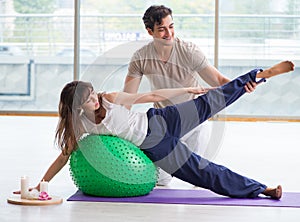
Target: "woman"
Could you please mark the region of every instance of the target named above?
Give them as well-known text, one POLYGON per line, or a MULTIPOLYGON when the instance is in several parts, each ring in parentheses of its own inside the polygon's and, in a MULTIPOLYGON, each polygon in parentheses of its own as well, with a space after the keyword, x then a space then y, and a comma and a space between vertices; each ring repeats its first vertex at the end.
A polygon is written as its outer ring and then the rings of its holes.
MULTIPOLYGON (((239 198, 253 198, 263 194, 274 199, 281 199, 282 189, 280 185, 275 188, 270 188, 263 184, 233 172, 223 166, 217 165, 204 159, 198 155, 190 151, 179 139, 191 130, 236 100, 245 93, 245 85, 252 81, 257 83, 267 78, 294 70, 294 63, 285 60, 266 70, 253 70, 218 88, 211 89, 195 88, 163 89, 141 94, 130 94, 122 92, 104 93, 99 94, 95 93, 91 84, 79 81, 74 81, 66 85, 61 93, 59 108, 60 118, 56 134, 56 138, 62 152, 49 168, 42 179, 49 181, 58 173, 67 162, 72 151, 76 149, 77 141, 86 133, 115 135, 130 141, 141 148, 146 155, 158 166, 167 172, 182 180, 203 188, 209 189, 219 194, 239 198), (134 113, 125 108, 126 105, 162 101, 185 93, 205 94, 191 101, 159 109, 150 108, 146 113, 134 113)), ((35 188, 40 190, 39 185, 35 188)))

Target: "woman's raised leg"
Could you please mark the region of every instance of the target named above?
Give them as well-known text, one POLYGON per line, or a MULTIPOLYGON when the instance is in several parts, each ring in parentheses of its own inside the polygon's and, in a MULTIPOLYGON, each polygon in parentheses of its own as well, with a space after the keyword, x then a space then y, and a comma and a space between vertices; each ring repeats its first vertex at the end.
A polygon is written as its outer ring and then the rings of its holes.
POLYGON ((283 61, 269 68, 262 71, 257 74, 257 78, 270 78, 280 74, 286 73, 294 70, 294 64, 290 61, 283 61))
POLYGON ((176 105, 177 110, 180 114, 180 120, 181 134, 182 136, 203 122, 219 112, 234 102, 242 96, 246 92, 244 87, 247 83, 251 81, 256 83, 258 78, 268 78, 294 70, 294 64, 289 61, 283 61, 263 71, 258 70, 260 69, 255 69, 239 77, 216 89, 208 91, 205 95, 200 96, 194 100, 183 103, 176 105))

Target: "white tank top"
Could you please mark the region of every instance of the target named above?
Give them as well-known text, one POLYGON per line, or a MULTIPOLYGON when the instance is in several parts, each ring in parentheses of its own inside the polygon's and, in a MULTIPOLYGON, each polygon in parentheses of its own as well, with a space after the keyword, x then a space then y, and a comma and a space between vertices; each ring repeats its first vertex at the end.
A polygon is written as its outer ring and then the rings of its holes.
POLYGON ((106 111, 106 115, 100 124, 96 124, 91 121, 84 115, 82 115, 82 122, 85 129, 87 133, 92 134, 113 135, 127 140, 131 142, 137 146, 141 145, 145 138, 147 133, 148 123, 148 119, 146 113, 134 112, 129 110, 123 106, 111 103, 102 96, 102 104, 106 111))

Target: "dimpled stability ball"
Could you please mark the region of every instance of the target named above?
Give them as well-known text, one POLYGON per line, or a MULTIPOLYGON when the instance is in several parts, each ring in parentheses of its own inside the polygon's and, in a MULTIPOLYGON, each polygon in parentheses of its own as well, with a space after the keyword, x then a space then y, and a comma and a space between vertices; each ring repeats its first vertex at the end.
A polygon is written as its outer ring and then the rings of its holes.
POLYGON ((71 176, 75 184, 83 193, 94 196, 113 197, 123 197, 140 196, 145 195, 152 191, 157 182, 157 171, 156 167, 150 159, 137 147, 128 141, 114 136, 100 135, 89 135, 78 141, 78 149, 71 154, 70 161, 70 170, 71 176))

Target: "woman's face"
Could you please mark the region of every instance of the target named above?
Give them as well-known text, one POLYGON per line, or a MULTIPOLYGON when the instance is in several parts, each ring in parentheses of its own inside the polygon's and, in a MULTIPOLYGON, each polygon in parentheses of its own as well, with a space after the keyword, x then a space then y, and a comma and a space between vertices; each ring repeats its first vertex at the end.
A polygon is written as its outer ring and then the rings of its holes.
POLYGON ((100 106, 98 99, 98 97, 97 93, 93 90, 91 90, 87 100, 83 103, 82 108, 83 108, 85 112, 93 112, 99 108, 100 106))

